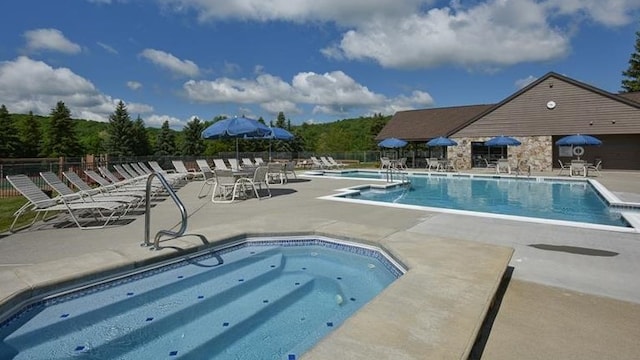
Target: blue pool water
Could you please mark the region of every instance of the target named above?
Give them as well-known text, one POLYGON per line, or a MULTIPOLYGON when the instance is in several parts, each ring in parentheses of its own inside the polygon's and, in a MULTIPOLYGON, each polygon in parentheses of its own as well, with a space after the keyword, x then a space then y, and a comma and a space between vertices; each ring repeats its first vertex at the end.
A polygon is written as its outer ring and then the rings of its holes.
POLYGON ((296 359, 403 273, 390 260, 377 251, 315 239, 301 241, 292 241, 245 243, 140 273, 38 301, 0 324, 0 359, 11 359, 296 359))
MULTIPOLYGON (((626 227, 631 227, 618 211, 611 208, 590 183, 583 181, 538 181, 534 179, 499 177, 431 176, 415 175, 407 177, 411 182, 410 186, 398 186, 385 190, 377 188, 366 188, 355 194, 343 196, 352 199, 428 207, 460 210, 516 216, 626 227)), ((370 172, 352 172, 339 175, 345 177, 380 179, 386 175, 370 172)))

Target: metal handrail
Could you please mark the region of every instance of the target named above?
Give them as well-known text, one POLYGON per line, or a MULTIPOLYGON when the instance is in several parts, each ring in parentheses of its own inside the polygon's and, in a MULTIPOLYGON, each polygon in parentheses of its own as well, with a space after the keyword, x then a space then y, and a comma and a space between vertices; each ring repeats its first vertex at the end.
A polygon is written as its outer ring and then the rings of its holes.
POLYGON ((403 171, 399 169, 391 167, 388 167, 386 173, 386 181, 389 182, 394 182, 393 176, 394 172, 400 175, 400 179, 399 180, 403 183, 407 181, 406 178, 406 173, 403 171))
POLYGON ((153 178, 157 177, 170 196, 179 208, 181 215, 181 228, 176 232, 169 230, 161 230, 156 233, 153 244, 154 246, 153 250, 160 250, 159 243, 160 237, 164 235, 176 237, 182 236, 186 230, 187 224, 187 212, 185 207, 173 189, 162 175, 153 171, 148 177, 146 183, 145 210, 145 226, 144 243, 140 246, 151 246, 150 239, 150 200, 151 186, 153 178))

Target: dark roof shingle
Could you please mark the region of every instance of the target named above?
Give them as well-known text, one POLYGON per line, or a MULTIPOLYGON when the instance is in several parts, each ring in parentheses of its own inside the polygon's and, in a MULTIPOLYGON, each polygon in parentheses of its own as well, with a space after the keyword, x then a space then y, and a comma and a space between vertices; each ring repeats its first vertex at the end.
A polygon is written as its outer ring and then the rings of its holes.
POLYGON ((464 106, 436 108, 416 110, 404 111, 397 112, 377 136, 375 140, 380 140, 392 137, 399 138, 408 141, 425 141, 440 136, 448 136, 455 130, 475 117, 493 107, 495 105, 470 105, 464 106))

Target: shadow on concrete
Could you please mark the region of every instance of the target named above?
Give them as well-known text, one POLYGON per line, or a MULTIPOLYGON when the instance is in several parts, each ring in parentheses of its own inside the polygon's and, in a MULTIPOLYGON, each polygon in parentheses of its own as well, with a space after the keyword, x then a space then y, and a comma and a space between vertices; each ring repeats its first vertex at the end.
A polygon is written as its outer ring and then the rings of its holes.
POLYGON ((590 248, 579 247, 562 245, 540 244, 529 244, 528 246, 538 249, 543 250, 563 252, 574 254, 592 256, 611 257, 619 255, 619 253, 605 250, 590 248))
POLYGON ((293 189, 279 188, 270 188, 270 189, 272 196, 273 197, 289 195, 296 193, 297 193, 297 191, 293 189))
POLYGON ((502 301, 512 277, 514 269, 513 267, 509 266, 506 270, 499 287, 495 295, 494 301, 486 316, 469 356, 468 360, 477 360, 481 359, 490 335, 492 327, 499 312, 502 301))

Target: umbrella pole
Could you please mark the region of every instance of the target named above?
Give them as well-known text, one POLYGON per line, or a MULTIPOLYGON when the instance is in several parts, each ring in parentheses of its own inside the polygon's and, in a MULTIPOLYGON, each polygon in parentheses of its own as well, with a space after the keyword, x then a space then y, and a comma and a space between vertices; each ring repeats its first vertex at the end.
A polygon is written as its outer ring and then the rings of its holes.
POLYGON ((239 147, 238 142, 239 144, 238 138, 236 138, 236 161, 239 161, 239 147))

